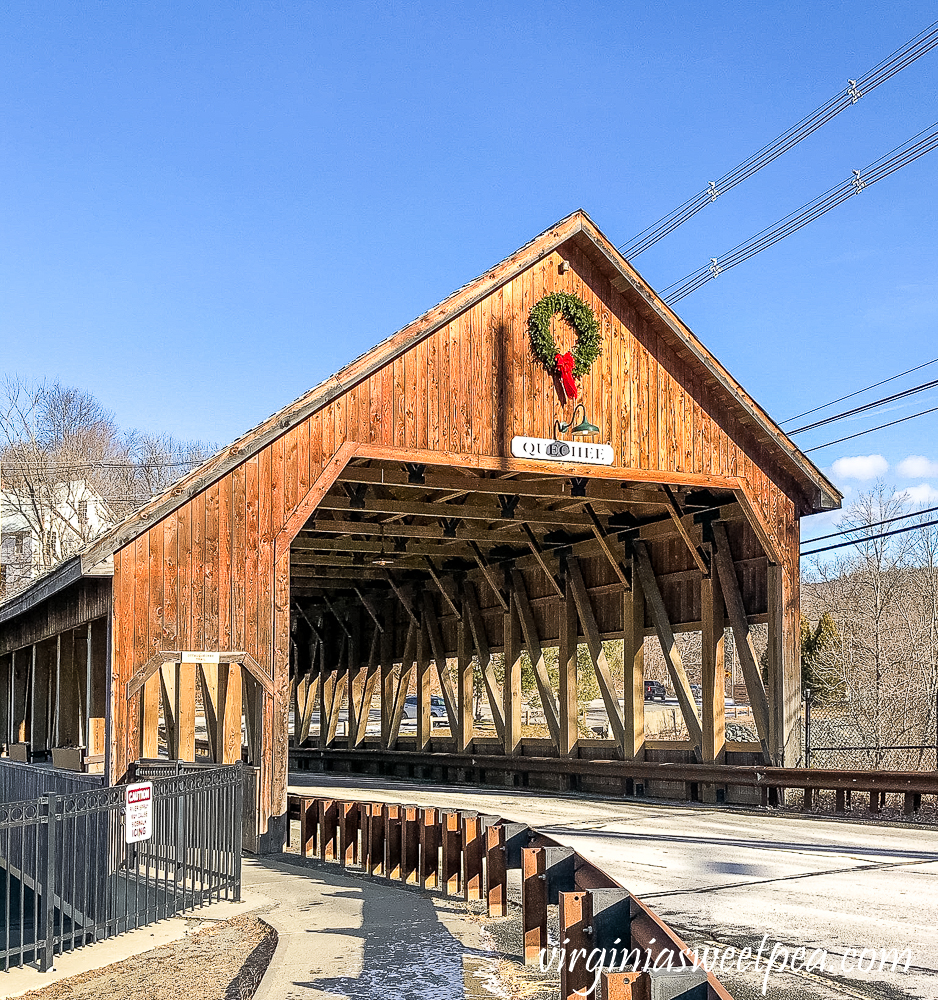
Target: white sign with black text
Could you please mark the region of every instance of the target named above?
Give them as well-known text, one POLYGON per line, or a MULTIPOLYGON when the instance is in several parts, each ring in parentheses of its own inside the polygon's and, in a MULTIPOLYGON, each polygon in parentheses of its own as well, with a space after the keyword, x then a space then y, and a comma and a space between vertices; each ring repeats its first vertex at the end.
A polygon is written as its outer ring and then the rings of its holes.
POLYGON ((153 786, 151 782, 145 782, 128 785, 125 792, 125 840, 128 844, 149 840, 152 835, 152 808, 153 786))
POLYGON ((182 651, 180 655, 181 663, 212 664, 219 664, 221 655, 217 652, 191 651, 182 651))
POLYGON ((513 457, 517 458, 602 465, 612 465, 614 461, 614 453, 611 445, 518 436, 514 436, 511 443, 511 452, 513 457))

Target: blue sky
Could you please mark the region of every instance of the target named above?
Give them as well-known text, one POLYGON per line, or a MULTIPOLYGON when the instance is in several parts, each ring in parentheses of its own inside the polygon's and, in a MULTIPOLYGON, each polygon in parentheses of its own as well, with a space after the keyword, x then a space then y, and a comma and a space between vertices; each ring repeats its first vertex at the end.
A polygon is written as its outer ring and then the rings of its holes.
MULTIPOLYGON (((736 3, 422 4, 245 2, 226 4, 8 2, 0 13, 0 334, 5 372, 59 379, 92 391, 127 426, 226 443, 579 206, 615 241, 621 244, 821 104, 935 20, 935 3, 736 3)), ((681 301, 677 312, 777 420, 938 356, 938 150, 867 190, 809 227, 681 301)), ((826 190, 937 120, 938 49, 925 56, 633 262, 660 289, 826 190)), ((842 486, 857 490, 879 475, 938 503, 937 414, 813 454, 842 486)), ((798 439, 806 447, 938 403, 933 391, 879 417, 836 424, 798 439)), ((938 376, 938 364, 883 391, 938 376)))

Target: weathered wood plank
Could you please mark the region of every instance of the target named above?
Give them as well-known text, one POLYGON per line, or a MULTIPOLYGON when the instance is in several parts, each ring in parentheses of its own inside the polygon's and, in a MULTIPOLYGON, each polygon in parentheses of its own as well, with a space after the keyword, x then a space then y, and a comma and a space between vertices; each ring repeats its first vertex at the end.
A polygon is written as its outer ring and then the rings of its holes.
POLYGON ((646 602, 649 607, 672 683, 679 703, 691 743, 699 747, 702 741, 702 732, 693 696, 676 641, 645 545, 641 541, 633 543, 633 549, 636 557, 635 564, 646 602))

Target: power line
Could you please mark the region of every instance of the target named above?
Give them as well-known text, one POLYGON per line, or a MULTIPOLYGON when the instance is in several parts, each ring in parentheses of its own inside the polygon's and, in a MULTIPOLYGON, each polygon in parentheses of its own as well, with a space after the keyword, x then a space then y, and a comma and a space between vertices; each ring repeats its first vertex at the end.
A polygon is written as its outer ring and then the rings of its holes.
POLYGON ((670 285, 663 290, 663 300, 668 305, 672 305, 701 287, 709 281, 794 233, 839 205, 846 200, 919 158, 938 146, 938 122, 861 170, 853 171, 853 176, 847 179, 742 243, 670 285))
POLYGON ((938 407, 933 407, 905 417, 850 435, 804 450, 804 453, 807 454, 833 445, 842 443, 874 432, 883 429, 932 413, 938 412, 938 407))
POLYGON ((938 358, 936 358, 898 374, 820 405, 781 421, 780 424, 790 423, 797 419, 810 415, 829 406, 839 403, 863 393, 920 370, 938 362, 938 358))
POLYGON ((630 241, 619 248, 627 259, 634 258, 673 231, 719 197, 785 153, 868 93, 938 45, 938 20, 857 80, 849 80, 845 89, 731 170, 673 211, 645 229, 630 241))
POLYGON ((798 434, 821 427, 839 420, 865 412, 888 403, 897 401, 918 393, 938 386, 938 379, 904 390, 900 392, 842 412, 787 432, 790 435, 798 434))
POLYGON ((863 543, 904 533, 926 527, 938 524, 938 519, 934 519, 925 522, 867 536, 863 538, 835 544, 801 553, 802 557, 821 553, 853 545, 858 545, 863 543))
POLYGON ((838 537, 855 532, 872 528, 922 515, 928 513, 938 511, 938 506, 934 506, 928 508, 866 524, 858 527, 844 529, 828 534, 805 540, 800 544, 807 545, 831 538, 838 537))
POLYGON ((98 463, 65 463, 40 461, 33 465, 28 465, 4 462, 0 466, 0 473, 6 471, 21 472, 25 473, 34 471, 38 466, 44 470, 64 470, 75 471, 108 469, 117 470, 133 470, 142 471, 154 469, 194 467, 203 463, 205 459, 200 458, 187 461, 171 462, 136 463, 131 462, 123 463, 102 462, 98 463))

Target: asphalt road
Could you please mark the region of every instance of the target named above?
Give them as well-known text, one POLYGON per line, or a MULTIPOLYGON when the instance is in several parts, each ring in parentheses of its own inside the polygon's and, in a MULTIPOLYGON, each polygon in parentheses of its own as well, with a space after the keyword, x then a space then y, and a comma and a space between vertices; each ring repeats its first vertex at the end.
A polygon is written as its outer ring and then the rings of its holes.
MULTIPOLYGON (((552 796, 499 789, 477 789, 366 779, 362 777, 291 773, 290 788, 377 801, 406 802, 478 810, 525 822, 575 848, 648 903, 693 946, 708 945, 723 948, 724 971, 716 973, 735 997, 796 997, 808 1000, 938 998, 938 830, 783 816, 683 804, 641 803, 581 796, 552 796), (772 972, 762 993, 766 960, 777 944, 792 953, 802 946, 814 961, 812 970, 772 972), (909 971, 892 971, 892 960, 879 972, 883 949, 912 950, 909 971), (739 972, 739 950, 750 947, 754 956, 765 936, 766 946, 757 972, 747 958, 739 972), (874 970, 865 971, 875 951, 874 970)), ((776 966, 784 953, 776 951, 776 966)))

